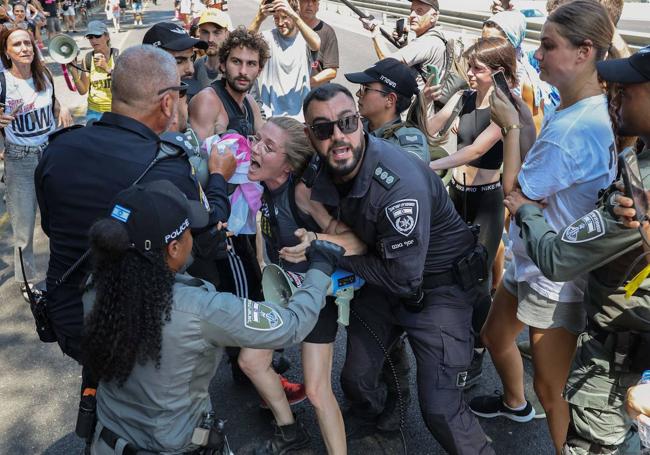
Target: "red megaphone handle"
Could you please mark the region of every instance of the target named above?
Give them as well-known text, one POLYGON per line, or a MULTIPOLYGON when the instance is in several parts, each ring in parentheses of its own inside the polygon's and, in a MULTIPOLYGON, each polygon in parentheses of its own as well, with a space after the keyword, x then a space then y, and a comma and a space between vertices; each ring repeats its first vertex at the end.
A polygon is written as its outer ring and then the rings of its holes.
POLYGON ((71 79, 66 65, 62 64, 61 66, 65 81, 70 91, 76 91, 76 87, 74 83, 71 79))

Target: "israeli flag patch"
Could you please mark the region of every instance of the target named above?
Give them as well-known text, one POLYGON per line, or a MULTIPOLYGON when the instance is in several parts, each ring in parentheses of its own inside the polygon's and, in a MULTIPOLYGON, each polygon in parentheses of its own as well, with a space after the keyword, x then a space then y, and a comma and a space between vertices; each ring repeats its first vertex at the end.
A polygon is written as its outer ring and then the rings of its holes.
POLYGON ((126 223, 131 213, 131 211, 119 205, 115 205, 111 213, 111 217, 112 217, 122 222, 126 223))

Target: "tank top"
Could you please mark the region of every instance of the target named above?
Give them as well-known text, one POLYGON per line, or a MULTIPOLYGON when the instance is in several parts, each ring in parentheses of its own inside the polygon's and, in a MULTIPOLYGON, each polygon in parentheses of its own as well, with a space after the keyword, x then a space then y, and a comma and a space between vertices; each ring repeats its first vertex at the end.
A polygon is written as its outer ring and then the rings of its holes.
POLYGON ((211 86, 215 91, 217 95, 220 99, 227 113, 229 121, 227 129, 235 131, 245 137, 254 134, 255 128, 253 111, 247 98, 244 98, 243 106, 243 110, 227 91, 223 80, 219 80, 212 83, 211 86))
MULTIPOLYGON (((467 97, 459 116, 458 139, 457 150, 472 144, 477 138, 490 124, 490 108, 480 109, 476 108, 477 91, 466 91, 463 96, 467 97)), ((494 170, 500 168, 503 161, 503 143, 501 139, 480 157, 466 164, 477 168, 494 170)))
MULTIPOLYGON (((88 108, 98 112, 109 112, 111 109, 111 102, 112 98, 111 93, 111 75, 102 69, 96 67, 94 61, 91 57, 90 62, 89 84, 88 99, 88 108)), ((111 49, 111 54, 108 63, 109 68, 114 68, 114 54, 111 49)))
MULTIPOLYGON (((293 182, 294 177, 290 176, 288 180, 278 188, 272 191, 265 186, 261 209, 261 230, 266 246, 267 253, 272 263, 280 264, 279 251, 282 247, 296 246, 300 240, 293 234, 297 228, 304 228, 310 231, 320 232, 320 228, 312 218, 298 209, 295 202, 295 186, 293 182)), ((308 268, 308 263, 304 261, 297 264, 286 262, 281 265, 287 271, 298 273, 305 273, 308 268)))
POLYGON ((12 144, 30 146, 38 146, 47 142, 48 136, 55 128, 56 124, 53 113, 52 99, 53 89, 50 82, 46 76, 46 89, 40 92, 36 92, 33 78, 25 80, 14 77, 7 69, 4 74, 6 79, 6 89, 5 112, 9 113, 17 106, 23 102, 23 105, 14 116, 14 120, 4 129, 6 141, 12 144))

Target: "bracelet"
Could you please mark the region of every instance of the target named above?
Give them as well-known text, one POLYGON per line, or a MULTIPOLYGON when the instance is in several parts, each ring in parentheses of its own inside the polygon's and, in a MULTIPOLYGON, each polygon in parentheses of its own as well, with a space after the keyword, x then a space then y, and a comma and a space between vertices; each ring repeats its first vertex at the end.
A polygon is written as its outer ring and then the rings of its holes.
POLYGON ((522 125, 520 124, 515 124, 501 128, 502 135, 505 139, 505 137, 508 133, 510 131, 514 129, 522 129, 522 125))

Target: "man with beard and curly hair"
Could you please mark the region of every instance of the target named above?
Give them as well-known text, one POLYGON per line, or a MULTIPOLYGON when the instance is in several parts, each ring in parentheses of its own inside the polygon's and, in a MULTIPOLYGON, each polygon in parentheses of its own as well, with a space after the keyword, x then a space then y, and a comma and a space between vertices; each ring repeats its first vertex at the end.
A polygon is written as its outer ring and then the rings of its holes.
POLYGON ((289 300, 287 307, 267 302, 258 302, 217 291, 211 284, 183 273, 194 246, 190 228, 204 228, 208 223, 208 213, 198 201, 190 201, 171 182, 159 180, 142 185, 135 185, 117 194, 108 211, 110 217, 100 219, 91 227, 89 236, 94 262, 92 280, 84 297, 86 327, 83 345, 85 363, 99 381, 97 396, 97 425, 91 448, 93 455, 151 453, 222 453, 205 444, 214 438, 195 438, 197 428, 203 425, 212 409, 208 388, 219 364, 224 346, 243 346, 273 349, 300 342, 315 326, 337 263, 345 249, 322 240, 311 242, 307 255, 310 264, 303 285, 289 300))
POLYGON ((260 34, 249 32, 244 27, 239 27, 231 33, 221 45, 218 52, 222 79, 214 82, 202 90, 192 98, 189 112, 191 125, 201 140, 216 134, 220 134, 229 129, 245 136, 253 135, 261 125, 262 119, 259 106, 248 92, 269 59, 269 47, 260 34))

